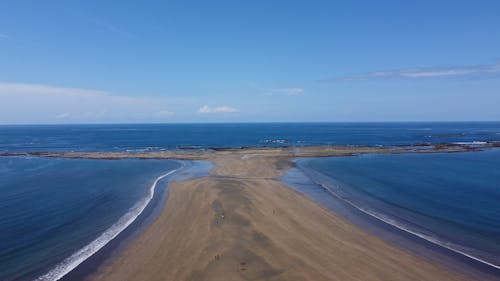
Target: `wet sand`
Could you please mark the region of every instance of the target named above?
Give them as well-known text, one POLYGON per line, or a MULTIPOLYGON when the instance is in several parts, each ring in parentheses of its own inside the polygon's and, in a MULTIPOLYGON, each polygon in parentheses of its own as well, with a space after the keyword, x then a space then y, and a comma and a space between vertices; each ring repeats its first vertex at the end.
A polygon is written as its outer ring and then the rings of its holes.
MULTIPOLYGON (((404 250, 391 245, 376 236, 370 235, 280 182, 279 178, 290 165, 286 158, 305 152, 277 149, 250 149, 246 150, 226 150, 213 153, 201 153, 196 157, 212 161, 215 166, 209 177, 173 183, 169 189, 168 199, 163 210, 153 223, 140 236, 109 262, 101 266, 91 279, 98 280, 310 280, 466 280, 461 276, 404 250)), ((335 152, 341 155, 353 152, 348 150, 335 152)), ((327 156, 315 154, 309 156, 327 156)))

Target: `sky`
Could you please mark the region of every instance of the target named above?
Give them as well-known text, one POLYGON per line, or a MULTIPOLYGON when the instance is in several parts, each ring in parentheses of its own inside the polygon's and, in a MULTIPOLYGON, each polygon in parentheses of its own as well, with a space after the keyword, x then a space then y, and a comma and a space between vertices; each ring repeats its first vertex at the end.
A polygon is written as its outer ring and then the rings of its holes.
POLYGON ((454 1, 285 1, 275 0, 181 1, 144 1, 0 0, 0 124, 119 123, 238 122, 343 122, 378 121, 500 121, 500 0, 454 1))

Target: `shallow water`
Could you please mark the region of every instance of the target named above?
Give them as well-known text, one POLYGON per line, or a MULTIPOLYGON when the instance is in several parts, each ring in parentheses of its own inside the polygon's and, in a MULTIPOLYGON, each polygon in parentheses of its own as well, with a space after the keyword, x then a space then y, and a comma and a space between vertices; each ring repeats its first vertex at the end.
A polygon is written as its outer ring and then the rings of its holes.
POLYGON ((312 188, 303 188, 302 192, 309 193, 329 191, 336 199, 326 197, 321 200, 334 201, 338 199, 362 212, 433 243, 495 267, 500 265, 500 185, 500 149, 480 152, 445 154, 364 155, 349 157, 320 158, 299 160, 298 167, 308 175, 312 181, 323 187, 323 191, 312 188))

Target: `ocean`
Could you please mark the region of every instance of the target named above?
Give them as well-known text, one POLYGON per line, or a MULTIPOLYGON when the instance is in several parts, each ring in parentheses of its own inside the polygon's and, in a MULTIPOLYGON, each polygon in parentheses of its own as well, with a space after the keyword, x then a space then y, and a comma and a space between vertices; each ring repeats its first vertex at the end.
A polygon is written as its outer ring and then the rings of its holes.
POLYGON ((384 146, 426 143, 500 141, 500 122, 487 122, 421 123, 414 122, 410 123, 269 123, 221 124, 172 124, 112 125, 44 125, 0 126, 0 152, 55 151, 155 151, 183 148, 238 147, 253 146, 278 146, 329 145, 333 144, 346 145, 386 145, 384 146))
POLYGON ((30 280, 34 279, 49 280, 62 276, 103 246, 130 224, 142 211, 152 198, 152 187, 157 179, 171 173, 182 166, 179 162, 167 160, 99 160, 15 157, 2 157, 0 163, 0 280, 30 280))
MULTIPOLYGON (((188 162, 163 160, 100 160, 23 157, 0 157, 0 280, 54 280, 78 265, 132 224, 152 205, 159 193, 163 194, 168 182, 176 175, 185 177, 206 175, 211 167, 207 164, 192 164, 197 167, 187 174, 178 172, 188 162)), ((368 155, 349 157, 314 159, 299 161, 299 166, 314 179, 354 204, 389 220, 393 223, 484 260, 498 264, 500 233, 499 188, 500 154, 497 149, 483 152, 450 154, 368 155)), ((350 145, 391 146, 426 143, 477 143, 500 140, 500 122, 464 122, 460 123, 283 123, 249 124, 192 124, 44 125, 0 126, 0 153, 12 153, 40 151, 64 152, 73 151, 100 151, 123 152, 157 151, 188 148, 203 149, 230 147, 267 146, 350 145)), ((326 190, 316 184, 308 191, 320 194, 326 190)), ((315 200, 330 200, 329 204, 335 204, 335 198, 322 195, 315 200)))
POLYGON ((303 159, 297 161, 298 170, 305 174, 310 181, 302 179, 292 171, 291 175, 286 176, 285 180, 300 191, 335 210, 347 206, 352 207, 369 216, 410 234, 496 269, 500 268, 500 149, 494 149, 478 152, 422 154, 369 154, 345 157, 334 157, 303 159))

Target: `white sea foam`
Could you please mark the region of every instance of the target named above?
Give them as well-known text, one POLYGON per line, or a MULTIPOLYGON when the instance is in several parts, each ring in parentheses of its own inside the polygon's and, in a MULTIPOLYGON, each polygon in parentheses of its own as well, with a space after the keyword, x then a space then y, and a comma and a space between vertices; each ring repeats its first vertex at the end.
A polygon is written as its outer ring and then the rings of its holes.
POLYGON ((143 152, 154 151, 158 151, 163 149, 164 150, 163 148, 159 147, 144 147, 146 148, 129 149, 124 150, 127 152, 143 152))
POLYGON ((454 144, 465 145, 485 145, 489 142, 481 141, 472 141, 470 142, 454 142, 454 144))
POLYGON ((158 182, 164 178, 176 172, 184 167, 184 164, 183 166, 160 176, 154 181, 150 188, 147 196, 139 201, 124 215, 115 223, 98 237, 89 244, 79 250, 64 260, 47 273, 34 280, 41 281, 54 281, 60 279, 71 271, 102 248, 135 221, 140 214, 142 213, 154 196, 155 189, 158 182))
POLYGON ((500 270, 500 265, 495 264, 491 262, 487 261, 468 253, 460 248, 465 248, 454 244, 450 242, 443 241, 435 237, 413 230, 408 227, 389 217, 366 208, 358 205, 351 201, 341 196, 324 184, 317 183, 334 196, 360 211, 374 218, 420 238, 464 256, 487 265, 495 268, 500 270))

